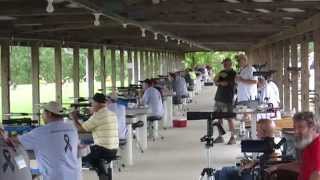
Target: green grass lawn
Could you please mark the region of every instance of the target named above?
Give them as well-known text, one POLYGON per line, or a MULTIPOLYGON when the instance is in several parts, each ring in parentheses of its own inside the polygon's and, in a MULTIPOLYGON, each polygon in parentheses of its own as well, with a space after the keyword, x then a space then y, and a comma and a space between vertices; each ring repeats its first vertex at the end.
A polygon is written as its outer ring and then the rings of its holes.
MULTIPOLYGON (((10 108, 11 112, 24 112, 31 113, 32 111, 32 85, 30 84, 25 84, 23 85, 18 85, 14 88, 10 86, 10 108)), ((53 83, 45 84, 41 83, 40 86, 40 102, 42 103, 52 101, 56 100, 55 99, 55 84, 53 83)), ((74 95, 73 90, 73 83, 65 83, 62 88, 63 102, 63 106, 67 108, 69 107, 69 103, 72 103, 74 95)), ((88 97, 88 87, 87 83, 83 82, 81 83, 80 84, 80 96, 83 97, 88 97)), ((100 87, 101 82, 95 82, 94 84, 95 90, 95 92, 98 92, 98 90, 101 86, 100 87)), ((107 88, 111 86, 111 82, 106 82, 107 92, 107 94, 111 92, 111 88, 107 88)), ((117 81, 117 86, 120 86, 120 81, 117 81)), ((2 117, 2 111, 0 110, 0 116, 2 117)), ((1 109, 2 104, 0 102, 0 108, 1 109)), ((1 99, 1 95, 0 97, 0 101, 2 103, 1 99)), ((0 88, 0 92, 1 94, 1 90, 0 88)), ((124 83, 127 84, 127 82, 124 83)))

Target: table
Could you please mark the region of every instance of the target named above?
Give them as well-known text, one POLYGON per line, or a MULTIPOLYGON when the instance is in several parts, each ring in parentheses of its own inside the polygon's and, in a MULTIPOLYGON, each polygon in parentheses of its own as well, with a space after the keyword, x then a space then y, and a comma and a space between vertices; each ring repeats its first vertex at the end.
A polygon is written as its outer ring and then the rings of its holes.
POLYGON ((256 110, 247 108, 245 109, 236 109, 238 108, 234 109, 234 113, 243 115, 246 114, 251 114, 251 122, 250 120, 251 128, 251 138, 253 139, 257 139, 256 133, 257 134, 256 130, 257 118, 257 114, 258 112, 256 110))

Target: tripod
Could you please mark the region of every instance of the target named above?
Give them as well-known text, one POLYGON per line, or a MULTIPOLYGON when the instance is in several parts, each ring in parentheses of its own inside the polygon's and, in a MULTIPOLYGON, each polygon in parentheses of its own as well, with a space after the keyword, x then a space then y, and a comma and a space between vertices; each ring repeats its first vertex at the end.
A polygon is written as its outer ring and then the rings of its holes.
POLYGON ((213 127, 214 123, 212 122, 216 119, 229 118, 233 118, 237 115, 235 113, 215 112, 187 112, 187 119, 190 120, 207 120, 207 134, 200 139, 201 142, 205 142, 205 147, 207 151, 207 167, 202 170, 199 180, 205 180, 205 175, 207 178, 207 180, 214 180, 215 169, 213 169, 212 164, 212 159, 211 154, 213 146, 213 127))
POLYGON ((214 180, 215 169, 213 169, 212 164, 212 158, 211 154, 213 146, 213 140, 214 142, 213 135, 213 119, 211 118, 209 118, 207 122, 207 135, 206 135, 200 139, 201 142, 205 142, 205 147, 207 151, 207 167, 202 170, 199 180, 205 180, 205 175, 207 178, 207 180, 214 180))

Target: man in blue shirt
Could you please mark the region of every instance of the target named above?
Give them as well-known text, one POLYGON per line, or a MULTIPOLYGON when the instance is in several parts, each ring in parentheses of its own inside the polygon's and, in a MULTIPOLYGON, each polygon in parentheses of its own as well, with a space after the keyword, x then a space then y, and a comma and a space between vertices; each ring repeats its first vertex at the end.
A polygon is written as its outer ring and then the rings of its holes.
POLYGON ((157 89, 152 86, 152 83, 149 79, 145 80, 145 91, 142 99, 144 104, 149 106, 151 111, 151 113, 149 117, 153 116, 154 117, 159 117, 161 118, 163 116, 164 110, 162 102, 162 98, 160 93, 157 89))
POLYGON ((33 150, 41 172, 44 180, 80 180, 81 176, 81 167, 80 160, 78 157, 78 151, 79 139, 78 135, 77 130, 73 124, 64 122, 63 117, 63 110, 61 106, 56 102, 52 102, 42 105, 43 111, 42 116, 46 124, 27 133, 16 138, 10 139, 15 142, 23 145, 25 149, 33 150))

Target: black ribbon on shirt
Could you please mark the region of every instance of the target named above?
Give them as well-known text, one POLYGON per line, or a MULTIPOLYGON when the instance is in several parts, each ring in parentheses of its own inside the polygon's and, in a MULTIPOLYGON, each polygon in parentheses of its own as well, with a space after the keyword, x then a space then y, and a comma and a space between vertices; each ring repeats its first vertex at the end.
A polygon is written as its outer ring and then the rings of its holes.
POLYGON ((13 172, 15 171, 15 167, 12 161, 11 160, 11 155, 9 151, 10 150, 4 149, 3 150, 3 156, 5 160, 5 161, 2 167, 3 172, 5 173, 9 167, 13 172))
POLYGON ((66 153, 68 150, 68 148, 71 152, 72 150, 72 148, 70 143, 70 139, 68 135, 66 133, 64 136, 64 141, 66 142, 65 151, 66 153))

